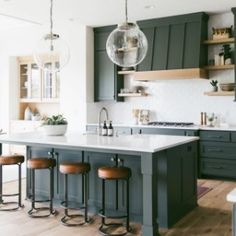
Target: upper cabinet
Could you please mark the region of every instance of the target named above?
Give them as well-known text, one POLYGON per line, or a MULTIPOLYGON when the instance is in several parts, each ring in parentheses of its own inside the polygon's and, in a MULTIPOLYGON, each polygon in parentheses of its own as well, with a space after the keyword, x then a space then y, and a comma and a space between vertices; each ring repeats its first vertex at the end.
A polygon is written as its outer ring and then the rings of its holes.
POLYGON ((94 98, 95 102, 102 101, 123 101, 124 98, 118 97, 118 93, 123 86, 123 80, 119 78, 118 72, 118 68, 109 58, 106 52, 106 42, 109 35, 116 26, 110 26, 104 27, 94 28, 94 86, 94 98))
POLYGON ((138 22, 138 24, 145 34, 148 40, 149 46, 147 56, 141 64, 137 67, 137 71, 164 70, 170 70, 192 68, 202 68, 207 62, 207 49, 202 45, 202 41, 207 38, 207 28, 208 16, 204 13, 200 12, 200 13, 189 14, 148 20, 138 22))
MULTIPOLYGON (((51 74, 49 72, 43 71, 35 64, 33 58, 29 56, 30 57, 19 57, 18 60, 19 64, 20 96, 20 102, 25 103, 38 102, 36 103, 51 102, 58 102, 59 96, 60 83, 59 72, 51 74)), ((59 63, 56 59, 52 63, 45 59, 45 67, 58 67, 59 63)))

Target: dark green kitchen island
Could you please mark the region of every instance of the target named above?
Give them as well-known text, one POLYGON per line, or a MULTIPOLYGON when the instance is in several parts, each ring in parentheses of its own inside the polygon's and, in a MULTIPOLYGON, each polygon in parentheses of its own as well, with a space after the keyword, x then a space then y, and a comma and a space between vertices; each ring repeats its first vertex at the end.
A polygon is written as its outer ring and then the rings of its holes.
MULTIPOLYGON (((130 185, 130 206, 131 220, 142 223, 142 236, 151 236, 158 235, 158 227, 170 227, 185 215, 197 206, 197 147, 198 137, 169 136, 161 135, 125 135, 117 137, 102 137, 95 135, 71 134, 56 137, 46 136, 40 133, 30 133, 26 134, 4 135, 0 136, 0 143, 21 144, 27 146, 27 159, 42 156, 55 158, 58 164, 62 161, 80 161, 83 159, 91 164, 91 171, 89 175, 89 204, 91 213, 96 213, 101 205, 101 182, 97 176, 97 169, 102 166, 112 165, 111 158, 117 155, 120 159, 124 160, 124 165, 132 168, 132 175, 130 185)), ((36 173, 36 193, 42 196, 48 196, 49 184, 49 177, 47 170, 36 173)), ((70 198, 77 201, 81 201, 81 178, 75 175, 69 178, 69 188, 70 198)), ((62 176, 59 172, 58 165, 55 169, 54 182, 54 197, 56 201, 63 199, 64 185, 62 176)), ((108 182, 107 191, 107 208, 113 209, 115 205, 114 194, 115 185, 108 182)), ((121 184, 119 187, 119 204, 121 211, 125 208, 124 193, 125 195, 125 187, 121 184)), ((29 173, 27 171, 27 194, 30 194, 31 182, 29 173)), ((0 179, 2 176, 0 168, 0 179)))

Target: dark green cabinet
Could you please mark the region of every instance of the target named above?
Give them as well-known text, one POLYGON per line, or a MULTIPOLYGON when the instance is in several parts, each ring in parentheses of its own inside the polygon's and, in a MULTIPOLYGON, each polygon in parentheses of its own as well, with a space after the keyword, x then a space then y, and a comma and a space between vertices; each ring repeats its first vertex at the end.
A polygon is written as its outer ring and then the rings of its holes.
POLYGON ((162 18, 140 21, 138 24, 145 34, 148 40, 151 51, 148 51, 147 59, 146 59, 137 67, 137 71, 160 70, 194 68, 199 68, 207 64, 207 48, 202 45, 202 41, 207 38, 207 28, 208 16, 202 12, 196 13, 162 18))
MULTIPOLYGON (((159 224, 162 228, 166 228, 170 227, 183 217, 183 216, 196 207, 196 171, 197 147, 196 142, 193 142, 165 150, 157 153, 158 157, 154 163, 154 168, 158 169, 157 175, 152 178, 157 178, 154 182, 158 181, 158 206, 159 224)), ((102 181, 98 177, 98 168, 102 166, 111 166, 115 164, 111 160, 116 154, 123 161, 125 166, 129 167, 132 171, 132 175, 130 179, 130 213, 132 221, 142 222, 143 208, 143 178, 141 164, 141 157, 134 155, 84 151, 84 160, 92 165, 89 174, 89 189, 88 193, 89 201, 89 212, 97 213, 101 206, 101 189, 102 181)), ((28 147, 29 158, 36 156, 51 156, 47 153, 52 152, 58 164, 55 168, 54 183, 54 196, 55 202, 59 202, 63 200, 64 186, 64 177, 59 171, 59 163, 64 161, 75 162, 82 160, 82 152, 79 150, 73 150, 53 149, 41 147, 28 147)), ((81 192, 81 176, 77 175, 70 175, 68 179, 69 191, 69 199, 80 203, 82 199, 81 192)), ((36 185, 37 198, 48 196, 49 188, 49 178, 48 171, 41 170, 37 172, 36 185)), ((116 206, 115 195, 116 186, 114 181, 107 181, 106 188, 106 208, 112 213, 116 206)), ((120 180, 118 190, 118 200, 120 213, 124 213, 126 205, 125 194, 126 196, 126 185, 120 180)), ((29 193, 30 185, 27 184, 28 197, 29 193)), ((28 175, 27 180, 30 183, 30 175, 28 175)))
POLYGON ((200 131, 200 175, 204 177, 225 178, 236 179, 236 149, 235 136, 236 132, 224 131, 212 131, 206 130, 208 131, 200 131))
POLYGON ((110 26, 104 27, 94 28, 94 98, 95 102, 104 101, 123 101, 123 98, 118 97, 117 95, 120 90, 123 86, 123 80, 119 78, 118 71, 118 66, 113 63, 109 58, 106 52, 106 42, 108 37, 111 32, 116 26, 110 26))

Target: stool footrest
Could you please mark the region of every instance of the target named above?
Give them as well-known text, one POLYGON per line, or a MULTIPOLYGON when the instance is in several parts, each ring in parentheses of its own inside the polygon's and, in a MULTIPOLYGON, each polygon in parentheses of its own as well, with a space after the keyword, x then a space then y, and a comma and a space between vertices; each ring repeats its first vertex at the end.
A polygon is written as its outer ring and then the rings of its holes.
POLYGON ((13 202, 4 202, 0 203, 0 206, 3 205, 3 206, 6 205, 6 206, 9 205, 17 204, 17 207, 9 208, 3 208, 3 209, 0 207, 0 211, 14 211, 20 209, 18 208, 23 208, 24 206, 25 205, 20 205, 19 202, 15 202, 11 201, 13 202))
POLYGON ((102 210, 99 210, 99 211, 98 215, 104 218, 116 219, 120 219, 127 218, 128 217, 126 213, 126 215, 104 215, 106 214, 102 213, 102 210))
POLYGON ((19 196, 21 194, 17 193, 13 193, 15 194, 0 194, 0 197, 10 197, 19 196))
POLYGON ((104 236, 124 236, 128 233, 132 232, 132 228, 130 227, 129 226, 129 230, 126 230, 122 233, 115 233, 113 234, 109 232, 109 233, 107 232, 111 227, 114 231, 116 228, 123 227, 121 226, 126 227, 124 224, 120 223, 109 223, 107 224, 106 223, 102 224, 99 228, 99 232, 104 236))
POLYGON ((61 207, 65 209, 72 210, 81 210, 85 209, 85 206, 84 205, 73 201, 69 201, 67 202, 67 206, 65 206, 66 202, 67 201, 62 201, 61 203, 61 207))
POLYGON ((41 218, 48 217, 48 216, 57 214, 57 211, 55 210, 54 209, 51 213, 51 209, 48 207, 36 207, 38 208, 34 207, 36 208, 32 208, 28 211, 28 215, 33 218, 41 218), (40 215, 35 215, 36 213, 41 212, 43 211, 49 211, 49 213, 48 214, 40 215))
POLYGON ((64 215, 61 219, 61 221, 63 225, 71 227, 76 226, 80 226, 86 224, 88 224, 93 220, 89 217, 87 217, 87 219, 77 223, 69 223, 69 221, 73 219, 78 218, 84 217, 84 215, 82 214, 70 214, 66 213, 68 214, 65 213, 65 217, 64 215))

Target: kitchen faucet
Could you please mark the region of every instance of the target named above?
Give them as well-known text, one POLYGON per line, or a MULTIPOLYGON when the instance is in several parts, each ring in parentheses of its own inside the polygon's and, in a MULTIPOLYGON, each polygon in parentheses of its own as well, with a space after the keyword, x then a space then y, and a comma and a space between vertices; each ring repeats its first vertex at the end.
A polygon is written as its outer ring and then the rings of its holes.
POLYGON ((98 122, 99 120, 99 132, 98 130, 100 136, 101 134, 102 127, 101 120, 101 115, 104 110, 106 116, 106 120, 108 120, 108 110, 104 107, 102 107, 99 113, 98 122))

